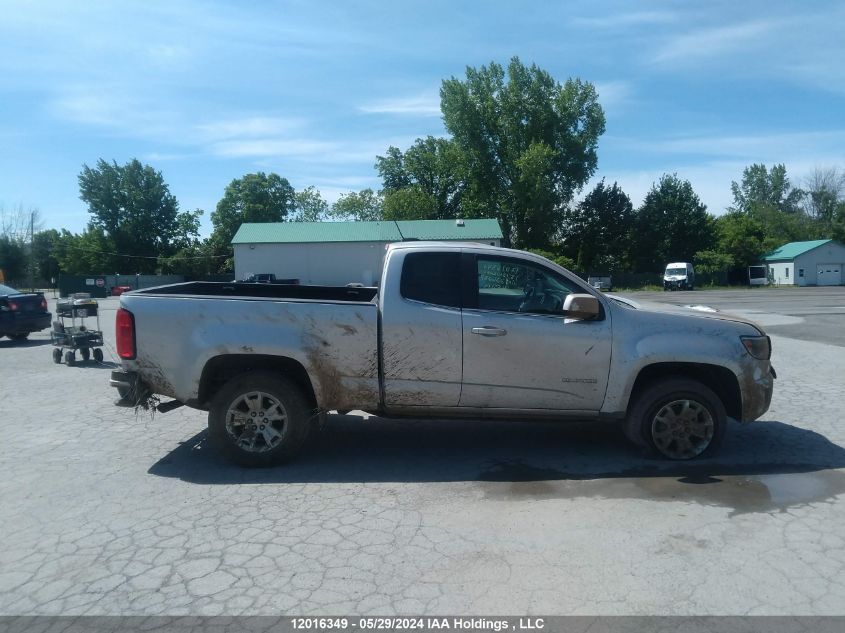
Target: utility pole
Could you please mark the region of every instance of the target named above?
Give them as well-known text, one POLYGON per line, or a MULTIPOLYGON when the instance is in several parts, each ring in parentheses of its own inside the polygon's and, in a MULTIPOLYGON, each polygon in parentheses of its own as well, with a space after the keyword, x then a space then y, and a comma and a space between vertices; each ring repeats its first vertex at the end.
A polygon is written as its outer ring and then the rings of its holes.
POLYGON ((34 292, 34 270, 35 266, 34 245, 34 218, 35 212, 32 208, 30 211, 30 274, 30 290, 34 292))

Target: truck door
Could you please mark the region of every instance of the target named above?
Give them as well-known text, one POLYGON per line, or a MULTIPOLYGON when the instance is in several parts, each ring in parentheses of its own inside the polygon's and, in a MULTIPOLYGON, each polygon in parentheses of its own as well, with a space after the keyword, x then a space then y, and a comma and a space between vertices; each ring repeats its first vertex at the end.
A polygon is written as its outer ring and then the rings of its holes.
POLYGON ((463 384, 460 401, 461 407, 574 411, 599 411, 603 402, 608 378, 611 349, 611 327, 609 316, 593 321, 572 320, 563 316, 562 307, 567 294, 584 291, 563 276, 539 264, 516 258, 479 255, 475 259, 474 290, 470 290, 463 312, 463 384))
POLYGON ((383 374, 384 402, 387 407, 457 407, 460 397, 462 370, 461 260, 460 251, 429 251, 410 249, 396 251, 392 254, 383 289, 381 346, 381 363, 383 374))

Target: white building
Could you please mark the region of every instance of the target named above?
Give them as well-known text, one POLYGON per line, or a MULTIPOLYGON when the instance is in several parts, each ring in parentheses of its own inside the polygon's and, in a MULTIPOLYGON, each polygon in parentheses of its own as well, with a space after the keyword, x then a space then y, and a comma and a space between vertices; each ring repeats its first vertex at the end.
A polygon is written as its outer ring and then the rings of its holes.
POLYGON ((844 285, 843 268, 845 268, 845 245, 830 239, 788 243, 762 258, 767 267, 771 282, 780 285, 817 286, 844 285))
POLYGON ((325 285, 344 285, 348 283, 361 283, 370 287, 378 283, 387 246, 391 243, 411 240, 466 241, 500 246, 502 233, 497 221, 492 219, 462 220, 420 220, 416 221, 243 223, 232 240, 234 251, 235 277, 239 281, 252 274, 273 273, 277 279, 297 279, 302 284, 325 285))

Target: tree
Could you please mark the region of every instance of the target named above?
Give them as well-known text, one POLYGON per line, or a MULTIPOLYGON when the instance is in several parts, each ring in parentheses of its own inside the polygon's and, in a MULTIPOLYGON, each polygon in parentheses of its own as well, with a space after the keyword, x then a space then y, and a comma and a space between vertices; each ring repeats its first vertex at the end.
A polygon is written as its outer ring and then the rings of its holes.
POLYGON ((735 263, 733 257, 723 252, 711 250, 706 250, 697 252, 693 259, 696 271, 703 274, 711 274, 724 272, 729 270, 734 267, 735 263))
POLYGON ((288 180, 274 173, 257 172, 232 180, 225 190, 223 198, 218 202, 216 209, 210 216, 214 228, 210 240, 210 254, 220 263, 218 268, 222 272, 233 271, 233 253, 231 242, 241 223, 282 222, 295 212, 296 208, 295 192, 288 180))
POLYGON ((664 174, 647 194, 641 207, 637 210, 634 225, 635 231, 632 237, 632 254, 638 270, 644 272, 660 272, 668 261, 691 261, 697 252, 711 249, 715 241, 715 220, 706 212, 706 207, 695 193, 690 182, 679 178, 676 174, 664 174))
POLYGON ((18 281, 22 281, 26 274, 26 267, 27 259, 25 251, 20 242, 5 235, 0 235, 0 267, 7 282, 18 281))
POLYGON ((180 228, 178 202, 171 193, 161 173, 135 159, 124 165, 119 165, 114 161, 110 163, 100 159, 94 169, 84 165, 79 177, 80 197, 87 204, 90 215, 89 229, 98 231, 110 241, 111 247, 127 261, 131 261, 136 272, 151 273, 156 271, 156 257, 168 255, 174 250, 173 242, 178 236, 180 228))
POLYGON ((60 264, 54 252, 58 241, 60 237, 60 233, 54 229, 50 229, 36 233, 33 239, 33 251, 32 255, 34 264, 34 276, 39 280, 49 281, 49 280, 57 277, 60 271, 60 264))
POLYGON ((763 164, 752 164, 743 170, 742 179, 740 183, 733 181, 731 187, 734 199, 735 208, 747 212, 752 212, 759 207, 770 207, 786 213, 795 213, 800 211, 800 204, 805 192, 797 188, 793 188, 786 174, 786 167, 782 164, 778 164, 769 169, 763 164))
POLYGON ((535 65, 526 68, 515 56, 505 70, 494 62, 478 69, 467 67, 465 81, 453 77, 443 82, 440 94, 444 122, 462 158, 464 186, 460 203, 461 214, 466 217, 492 217, 499 220, 507 244, 523 247, 544 247, 549 244, 563 208, 596 170, 597 142, 605 127, 605 119, 593 84, 570 78, 562 85, 535 65))
POLYGON ((301 191, 296 193, 294 197, 295 207, 295 215, 292 219, 296 221, 305 221, 310 222, 321 221, 328 215, 329 209, 329 204, 321 195, 319 190, 312 185, 301 191))
POLYGON ((626 265, 628 257, 628 245, 634 217, 633 206, 630 199, 615 182, 608 187, 603 179, 581 202, 565 211, 563 225, 564 249, 567 254, 574 259, 578 268, 583 271, 604 270, 620 270, 626 265))
POLYGON ((424 139, 419 139, 404 153, 392 145, 384 156, 377 156, 376 167, 382 177, 386 216, 405 219, 453 219, 461 216, 461 200, 463 188, 463 156, 453 141, 430 136, 424 139), (409 197, 422 203, 416 210, 406 204, 409 197), (409 195, 401 194, 406 190, 414 190, 414 194, 409 195))
POLYGON ((351 192, 341 195, 331 208, 330 214, 333 219, 342 220, 375 221, 382 219, 384 211, 384 200, 381 194, 375 192, 368 187, 358 192, 351 192))
POLYGON ((716 228, 718 251, 730 258, 734 266, 744 267, 758 263, 767 250, 766 241, 766 231, 761 221, 751 215, 734 209, 716 219, 716 228))
POLYGON ((73 234, 63 228, 54 244, 53 252, 63 272, 80 275, 89 274, 106 274, 118 272, 142 272, 146 270, 155 270, 156 260, 124 257, 117 254, 115 242, 101 228, 89 226, 82 234, 73 234))

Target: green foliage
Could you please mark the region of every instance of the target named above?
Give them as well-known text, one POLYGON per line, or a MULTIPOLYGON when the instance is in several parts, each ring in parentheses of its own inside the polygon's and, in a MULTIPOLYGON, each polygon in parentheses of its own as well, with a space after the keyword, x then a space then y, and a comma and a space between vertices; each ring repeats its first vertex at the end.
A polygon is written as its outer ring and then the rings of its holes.
POLYGON ((641 207, 637 210, 634 225, 635 231, 632 235, 632 258, 636 264, 636 270, 643 272, 659 272, 669 261, 691 261, 697 252, 711 249, 715 242, 715 220, 707 213, 706 208, 695 193, 689 181, 682 180, 675 174, 664 174, 647 194, 641 207))
POLYGON ((405 188, 389 191, 384 194, 384 206, 383 217, 387 220, 408 220, 431 219, 437 215, 437 202, 433 196, 423 191, 416 184, 405 188))
POLYGON ((55 255, 54 250, 61 234, 53 228, 48 230, 39 232, 34 235, 32 247, 33 248, 34 276, 38 280, 42 280, 47 281, 58 276, 60 269, 59 262, 55 255))
POLYGON ((530 252, 545 258, 566 269, 573 271, 576 269, 576 265, 575 261, 565 255, 559 255, 543 249, 528 249, 530 252))
POLYGON ((377 156, 376 167, 383 181, 383 192, 385 199, 385 215, 394 219, 453 219, 461 216, 461 202, 463 191, 463 155, 453 141, 430 136, 424 139, 419 139, 405 152, 391 146, 385 156, 377 156), (408 203, 413 200, 422 205, 415 209, 408 203), (407 194, 407 190, 413 190, 413 194, 407 194))
POLYGON ((634 218, 633 206, 630 199, 615 182, 612 186, 607 186, 603 179, 580 203, 564 212, 563 229, 564 249, 575 261, 578 268, 583 271, 611 271, 625 269, 629 258, 628 247, 634 218))
MULTIPOLYGON (((441 107, 446 127, 453 138, 455 159, 462 165, 457 213, 464 217, 492 217, 498 219, 505 235, 505 243, 521 247, 544 247, 550 244, 563 207, 594 172, 597 160, 596 151, 598 137, 604 132, 605 120, 595 89, 590 83, 570 79, 563 86, 535 65, 526 68, 515 56, 506 69, 495 63, 477 68, 467 67, 465 80, 453 78, 444 81, 441 88, 441 107)), ((402 187, 402 179, 385 179, 385 187, 402 187)))
POLYGON ((6 235, 0 235, 0 268, 4 273, 7 282, 18 280, 22 280, 26 275, 26 265, 27 261, 26 254, 20 242, 11 238, 6 235))
POLYGON ((347 194, 342 194, 332 207, 330 214, 333 220, 342 220, 375 221, 382 219, 384 211, 384 201, 382 195, 369 188, 365 188, 359 192, 351 192, 347 194))
POLYGON ((316 187, 312 185, 301 191, 296 193, 294 197, 295 203, 295 214, 292 219, 295 221, 314 222, 323 220, 329 214, 329 204, 322 196, 320 192, 316 187))
MULTIPOLYGON (((111 164, 101 159, 93 169, 85 165, 79 175, 80 197, 87 204, 91 216, 89 230, 108 239, 113 250, 125 255, 154 257, 169 254, 179 233, 178 204, 159 171, 134 159, 125 165, 118 165, 114 160, 111 164)), ((156 259, 135 259, 132 264, 136 270, 145 273, 155 272, 156 259)))
POLYGON ((696 271, 703 274, 713 274, 727 271, 734 267, 735 263, 731 255, 721 252, 713 250, 705 250, 697 252, 693 258, 696 271))
POLYGON ((73 234, 66 230, 62 230, 53 247, 53 253, 63 272, 80 275, 89 274, 109 274, 119 272, 143 272, 147 270, 156 270, 156 260, 130 259, 116 256, 117 247, 113 239, 101 228, 89 226, 82 234, 73 234))
POLYGON ((225 190, 223 198, 218 202, 216 209, 210 216, 214 228, 210 238, 209 253, 216 261, 221 262, 218 267, 219 272, 231 272, 233 268, 233 252, 231 241, 242 223, 277 222, 284 221, 296 211, 296 201, 294 189, 286 179, 274 173, 257 172, 232 180, 225 190))
POLYGON ((716 227, 718 251, 730 257, 735 266, 744 267, 758 263, 767 250, 766 243, 766 231, 762 222, 749 214, 734 209, 716 219, 716 227))
POLYGON ((750 213, 754 208, 764 207, 773 208, 786 213, 795 213, 799 211, 804 192, 797 188, 793 188, 786 174, 786 168, 782 163, 774 166, 769 170, 764 164, 752 164, 744 169, 741 182, 732 182, 731 187, 736 209, 750 213))

